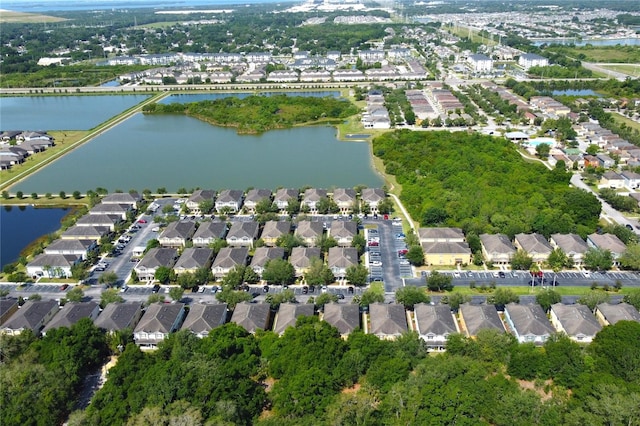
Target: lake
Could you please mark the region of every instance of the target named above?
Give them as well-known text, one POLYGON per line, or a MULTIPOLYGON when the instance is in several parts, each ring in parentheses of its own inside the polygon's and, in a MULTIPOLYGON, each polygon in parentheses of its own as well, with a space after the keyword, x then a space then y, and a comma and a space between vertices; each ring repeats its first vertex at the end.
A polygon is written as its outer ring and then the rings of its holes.
POLYGON ((261 92, 257 93, 241 92, 217 93, 202 93, 180 94, 172 94, 162 99, 159 103, 163 104, 178 103, 188 103, 221 99, 229 97, 236 97, 240 99, 243 99, 249 96, 258 94, 262 96, 269 96, 285 94, 289 96, 310 97, 324 97, 331 96, 337 98, 341 96, 340 91, 323 91, 315 92, 261 92))
POLYGON ((9 263, 15 262, 19 257, 21 251, 34 241, 40 237, 56 231, 60 228, 60 223, 62 218, 71 211, 70 208, 37 208, 30 206, 1 206, 0 211, 0 268, 9 263))
POLYGON ((318 187, 352 187, 360 184, 378 188, 384 182, 373 169, 369 144, 365 142, 342 142, 336 139, 336 129, 332 127, 307 127, 270 131, 258 136, 238 135, 235 130, 216 127, 190 117, 175 115, 145 115, 138 113, 125 121, 12 187, 11 192, 22 191, 26 194, 64 191, 68 193, 103 187, 111 191, 135 189, 141 191, 146 188, 154 191, 161 186, 172 192, 182 187, 189 189, 197 187, 214 189, 260 187, 274 189, 281 186, 298 188, 307 185, 318 187))
POLYGON ((58 130, 89 130, 111 118, 147 99, 149 95, 141 95, 70 96, 46 96, 0 97, 0 130, 41 130, 45 131, 58 130))

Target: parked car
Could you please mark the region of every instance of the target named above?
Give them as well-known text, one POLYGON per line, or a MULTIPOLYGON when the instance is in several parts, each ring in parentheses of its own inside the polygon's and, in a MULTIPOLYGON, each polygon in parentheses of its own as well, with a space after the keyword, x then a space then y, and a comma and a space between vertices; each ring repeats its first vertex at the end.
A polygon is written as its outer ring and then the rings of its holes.
POLYGON ((344 300, 345 298, 344 294, 340 293, 338 293, 337 296, 339 300, 344 300))
POLYGON ((139 221, 138 219, 138 223, 142 224, 146 224, 147 222, 148 221, 144 219, 140 219, 139 221))
POLYGON ((506 275, 505 274, 503 271, 499 271, 498 274, 499 277, 501 278, 505 278, 506 275))
POLYGON ((219 287, 214 285, 211 289, 211 292, 214 294, 218 292, 219 291, 219 287))
POLYGON ((123 285, 120 290, 120 292, 126 292, 128 290, 128 286, 127 285, 123 285))
POLYGON ((62 284, 59 288, 60 291, 62 291, 66 290, 69 286, 68 284, 62 284))
POLYGON ((160 285, 156 284, 153 286, 152 293, 158 293, 160 289, 160 285))

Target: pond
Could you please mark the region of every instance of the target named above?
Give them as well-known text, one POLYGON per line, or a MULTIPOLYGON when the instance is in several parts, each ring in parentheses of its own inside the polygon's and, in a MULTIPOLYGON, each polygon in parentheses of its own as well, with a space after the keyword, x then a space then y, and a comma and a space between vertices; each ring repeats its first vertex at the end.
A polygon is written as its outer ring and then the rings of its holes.
POLYGON ((50 96, 0 97, 0 104, 1 130, 41 130, 45 131, 58 130, 89 130, 111 118, 147 99, 149 95, 135 95, 74 96, 50 96))
POLYGON ((72 210, 69 208, 36 208, 32 206, 3 206, 0 209, 0 268, 9 263, 15 262, 19 257, 21 251, 38 238, 56 231, 60 228, 61 220, 72 210))
POLYGON ((139 113, 12 187, 11 191, 50 193, 81 191, 103 187, 109 190, 149 189, 153 191, 162 187, 172 192, 182 187, 189 189, 197 187, 214 189, 260 187, 274 189, 281 186, 298 188, 307 185, 318 187, 351 187, 361 184, 377 188, 384 183, 372 166, 369 144, 365 142, 342 142, 336 139, 336 129, 332 127, 303 127, 286 130, 270 131, 258 136, 238 135, 235 130, 216 127, 190 117, 177 115, 147 116, 139 113))

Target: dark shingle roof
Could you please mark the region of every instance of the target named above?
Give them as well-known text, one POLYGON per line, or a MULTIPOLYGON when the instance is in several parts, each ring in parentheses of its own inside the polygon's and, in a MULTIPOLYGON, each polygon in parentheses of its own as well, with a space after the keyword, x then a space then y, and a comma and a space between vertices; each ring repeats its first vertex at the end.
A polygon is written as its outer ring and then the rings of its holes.
POLYGON ((432 305, 421 303, 415 305, 414 312, 419 333, 423 335, 430 333, 440 336, 458 332, 451 309, 448 305, 432 305))
POLYGON ((97 327, 109 331, 114 331, 121 330, 127 327, 135 327, 135 326, 140 318, 141 308, 141 302, 124 302, 122 303, 112 303, 108 304, 94 322, 97 327))
POLYGON ((248 332, 253 333, 259 329, 267 330, 270 311, 270 305, 266 303, 254 303, 242 302, 237 304, 232 315, 231 321, 245 328, 248 332))
POLYGON ((482 329, 494 329, 503 332, 505 331, 504 327, 499 317, 496 309, 494 305, 473 305, 467 303, 460 305, 460 314, 463 318, 469 335, 474 336, 482 329))
POLYGON ((64 327, 70 327, 82 319, 91 317, 99 308, 98 304, 94 302, 67 302, 62 308, 58 314, 44 327, 43 332, 45 335, 47 331, 55 328, 64 327))
POLYGON ((280 306, 275 319, 274 332, 280 335, 284 333, 287 328, 295 326, 298 317, 303 316, 314 316, 314 304, 283 303, 280 306))
POLYGON ((323 320, 335 327, 336 327, 341 335, 348 334, 360 326, 360 313, 358 305, 350 304, 344 304, 331 303, 325 304, 324 309, 323 320))
POLYGON ((370 314, 370 333, 379 336, 396 336, 406 332, 408 328, 407 325, 406 312, 403 305, 397 304, 374 303, 369 306, 370 314))
POLYGON ((227 314, 227 304, 222 303, 206 304, 198 303, 191 305, 189 312, 181 328, 184 330, 189 330, 196 334, 203 334, 207 333, 214 328, 222 325, 226 322, 227 314))

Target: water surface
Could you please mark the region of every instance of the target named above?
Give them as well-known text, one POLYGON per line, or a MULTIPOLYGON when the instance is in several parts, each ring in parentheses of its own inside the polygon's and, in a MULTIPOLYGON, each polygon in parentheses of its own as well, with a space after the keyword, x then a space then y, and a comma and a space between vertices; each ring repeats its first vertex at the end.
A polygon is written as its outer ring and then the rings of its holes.
POLYGON ((172 192, 180 188, 245 189, 249 187, 277 188, 281 186, 300 187, 307 185, 318 187, 352 187, 359 184, 375 187, 382 186, 382 180, 372 167, 369 144, 364 142, 341 142, 336 139, 336 129, 332 127, 304 127, 285 130, 270 131, 258 136, 238 135, 235 130, 216 127, 190 117, 178 115, 144 115, 139 113, 75 150, 11 188, 12 193, 20 190, 27 194, 64 191, 68 193, 103 187, 109 190, 149 189, 153 191, 162 187, 172 192))
POLYGON ((0 130, 89 130, 130 108, 147 99, 151 95, 130 95, 72 96, 46 96, 0 97, 0 130))

